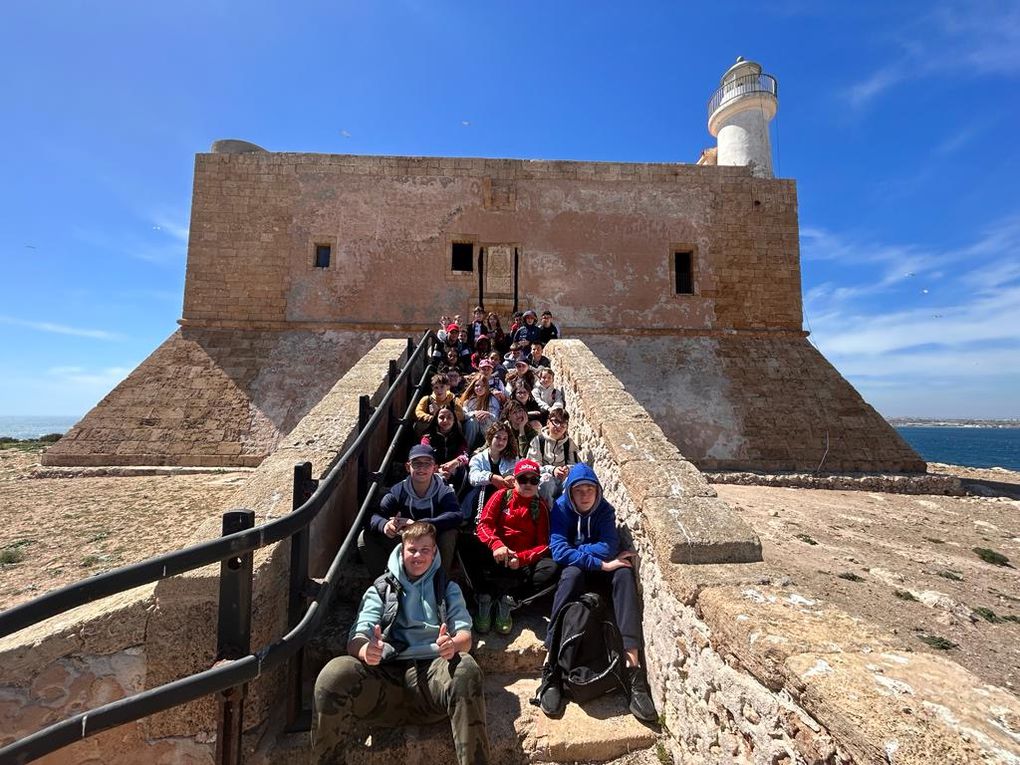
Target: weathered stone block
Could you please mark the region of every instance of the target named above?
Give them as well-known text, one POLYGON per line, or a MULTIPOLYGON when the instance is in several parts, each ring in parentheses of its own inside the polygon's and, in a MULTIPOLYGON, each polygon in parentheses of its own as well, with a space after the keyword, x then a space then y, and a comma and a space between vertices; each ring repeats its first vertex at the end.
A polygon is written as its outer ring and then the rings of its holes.
POLYGON ((692 496, 678 500, 662 497, 647 497, 642 504, 645 527, 661 548, 670 548, 669 560, 673 563, 692 564, 719 563, 747 563, 761 560, 761 544, 756 534, 725 502, 716 498, 692 496))

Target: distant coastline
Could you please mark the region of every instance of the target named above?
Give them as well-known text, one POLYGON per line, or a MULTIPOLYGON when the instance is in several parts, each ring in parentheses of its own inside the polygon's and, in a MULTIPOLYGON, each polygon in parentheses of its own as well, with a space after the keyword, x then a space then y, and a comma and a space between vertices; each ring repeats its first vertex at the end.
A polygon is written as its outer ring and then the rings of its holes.
POLYGON ((56 433, 63 434, 69 430, 81 419, 81 415, 45 415, 23 416, 0 415, 0 437, 8 437, 20 440, 33 440, 42 436, 56 433))
POLYGON ((963 428, 1020 428, 1020 419, 945 419, 898 417, 885 418, 889 424, 895 427, 940 427, 963 428))

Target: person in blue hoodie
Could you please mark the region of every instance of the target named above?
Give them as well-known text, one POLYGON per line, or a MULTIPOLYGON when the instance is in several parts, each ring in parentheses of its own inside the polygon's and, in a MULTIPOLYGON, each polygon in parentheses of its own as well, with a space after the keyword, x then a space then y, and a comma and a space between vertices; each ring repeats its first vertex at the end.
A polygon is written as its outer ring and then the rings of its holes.
MULTIPOLYGON (((553 602, 551 616, 553 622, 560 608, 591 590, 607 590, 611 593, 614 613, 625 648, 631 713, 640 720, 653 723, 657 717, 641 658, 643 643, 640 606, 633 567, 636 552, 620 549, 614 508, 602 495, 602 487, 594 471, 585 463, 578 463, 571 468, 565 480, 563 493, 555 503, 551 513, 550 550, 553 560, 563 567, 553 602)), ((542 671, 545 690, 540 699, 540 707, 550 718, 562 715, 564 707, 562 688, 551 658, 547 657, 542 671)), ((546 650, 550 648, 553 633, 550 629, 546 638, 546 650)))
POLYGON ((401 544, 389 555, 388 572, 366 590, 350 632, 346 655, 330 660, 316 678, 312 724, 312 764, 344 764, 351 745, 364 740, 367 726, 392 727, 438 722, 450 718, 458 765, 487 765, 490 761, 482 672, 469 652, 472 646, 471 619, 459 586, 444 578, 437 553, 436 528, 426 521, 416 521, 401 530, 401 544))

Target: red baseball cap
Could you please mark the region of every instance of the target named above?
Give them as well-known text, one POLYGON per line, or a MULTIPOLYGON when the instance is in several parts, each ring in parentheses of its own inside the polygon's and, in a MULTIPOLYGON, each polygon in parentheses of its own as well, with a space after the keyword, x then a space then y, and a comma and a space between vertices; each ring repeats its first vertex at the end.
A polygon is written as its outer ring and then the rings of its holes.
POLYGON ((539 474, 541 469, 539 464, 535 461, 530 459, 522 459, 517 462, 514 468, 514 477, 524 473, 532 473, 539 474))
POLYGON ((446 326, 446 330, 448 333, 454 331, 459 331, 459 326, 455 323, 451 323, 446 326))

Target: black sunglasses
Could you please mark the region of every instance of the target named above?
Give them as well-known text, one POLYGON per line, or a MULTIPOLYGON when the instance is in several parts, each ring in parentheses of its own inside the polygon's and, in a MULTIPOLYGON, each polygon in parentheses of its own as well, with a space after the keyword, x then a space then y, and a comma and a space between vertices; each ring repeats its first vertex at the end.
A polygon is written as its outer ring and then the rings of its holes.
POLYGON ((537 476, 518 476, 515 481, 520 484, 535 485, 540 485, 540 478, 537 476))

